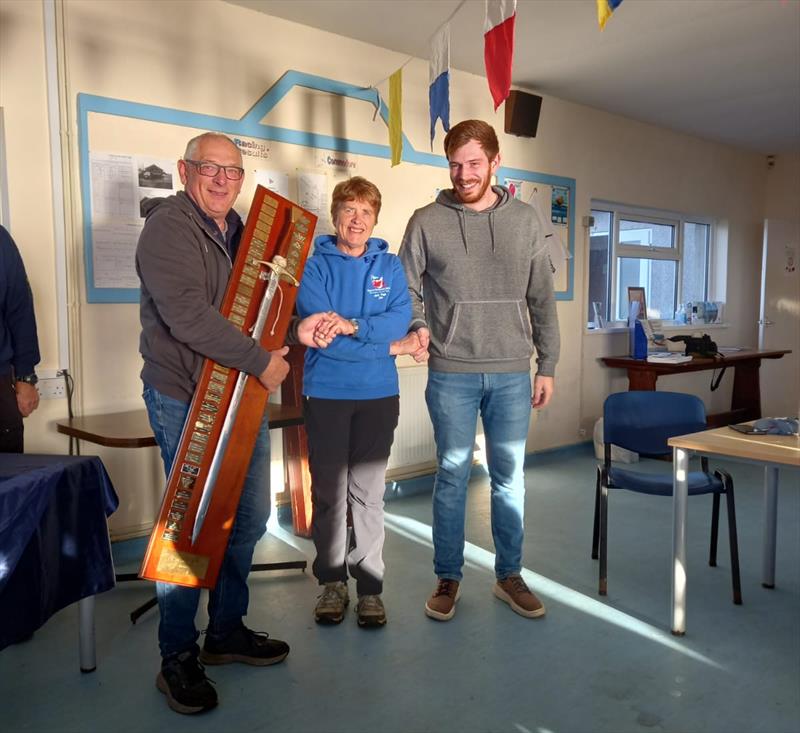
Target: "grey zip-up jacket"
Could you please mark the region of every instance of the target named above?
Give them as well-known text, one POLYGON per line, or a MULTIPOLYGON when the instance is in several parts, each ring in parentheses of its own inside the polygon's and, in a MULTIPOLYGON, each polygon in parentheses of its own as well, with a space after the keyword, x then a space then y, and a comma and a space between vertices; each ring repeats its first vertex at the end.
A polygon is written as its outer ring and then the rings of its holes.
POLYGON ((140 378, 158 391, 183 402, 190 402, 206 356, 223 365, 259 376, 269 363, 270 354, 253 339, 240 331, 219 312, 232 269, 230 257, 208 224, 204 222, 186 193, 180 192, 173 196, 148 200, 144 205, 146 220, 136 251, 136 269, 141 281, 140 314, 141 325, 140 350, 145 363, 140 378))
POLYGON ((415 211, 407 226, 399 254, 405 270, 413 305, 412 330, 427 326, 431 335, 429 367, 437 372, 504 372, 529 371, 534 347, 537 353, 537 375, 553 376, 559 356, 560 338, 550 262, 547 247, 533 208, 511 196, 506 187, 493 186, 500 199, 492 208, 478 212, 464 206, 449 189, 440 192, 435 202, 415 211))

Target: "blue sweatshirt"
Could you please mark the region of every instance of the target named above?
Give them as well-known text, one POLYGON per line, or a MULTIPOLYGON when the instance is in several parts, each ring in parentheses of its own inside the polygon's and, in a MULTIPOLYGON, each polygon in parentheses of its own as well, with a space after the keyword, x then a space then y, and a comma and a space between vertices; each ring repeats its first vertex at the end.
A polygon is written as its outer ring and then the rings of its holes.
POLYGON ((35 315, 31 290, 20 254, 10 234, 0 225, 0 374, 7 374, 13 366, 16 377, 26 376, 32 373, 36 364, 40 361, 35 315))
POLYGON ((326 349, 310 348, 306 350, 303 387, 303 394, 310 397, 333 399, 375 399, 400 394, 394 356, 389 355, 390 342, 405 337, 411 317, 411 306, 406 279, 399 259, 388 251, 388 242, 377 238, 369 238, 365 253, 358 257, 349 256, 336 249, 336 236, 326 235, 316 238, 314 252, 306 264, 297 300, 297 311, 302 318, 317 312, 333 311, 347 319, 357 319, 359 327, 357 336, 337 336, 326 349))

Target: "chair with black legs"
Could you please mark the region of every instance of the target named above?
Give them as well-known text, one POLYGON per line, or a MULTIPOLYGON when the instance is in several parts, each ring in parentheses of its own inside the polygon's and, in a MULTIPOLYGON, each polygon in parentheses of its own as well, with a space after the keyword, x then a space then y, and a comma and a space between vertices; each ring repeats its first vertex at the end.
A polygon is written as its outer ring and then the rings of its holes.
MULTIPOLYGON (((673 478, 671 470, 656 474, 619 468, 611 463, 611 446, 615 445, 647 456, 663 456, 672 453, 666 441, 672 437, 701 431, 707 429, 703 401, 693 395, 678 393, 650 391, 633 391, 611 394, 604 403, 604 463, 597 467, 592 558, 599 559, 599 595, 607 595, 607 547, 608 489, 623 489, 656 496, 673 496, 673 478)), ((710 474, 707 457, 701 458, 701 470, 689 473, 689 496, 713 493, 709 565, 716 566, 720 495, 726 496, 734 605, 742 603, 741 594, 733 482, 731 476, 721 468, 710 474)))

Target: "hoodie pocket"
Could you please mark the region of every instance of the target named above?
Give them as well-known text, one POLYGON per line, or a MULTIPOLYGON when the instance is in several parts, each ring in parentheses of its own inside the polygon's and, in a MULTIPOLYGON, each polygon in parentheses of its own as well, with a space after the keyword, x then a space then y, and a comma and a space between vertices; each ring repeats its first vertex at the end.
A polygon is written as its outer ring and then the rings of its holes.
POLYGON ((500 301, 462 301, 456 303, 443 350, 446 358, 461 360, 499 361, 529 358, 533 354, 532 345, 531 330, 525 302, 518 300, 502 300, 500 301))

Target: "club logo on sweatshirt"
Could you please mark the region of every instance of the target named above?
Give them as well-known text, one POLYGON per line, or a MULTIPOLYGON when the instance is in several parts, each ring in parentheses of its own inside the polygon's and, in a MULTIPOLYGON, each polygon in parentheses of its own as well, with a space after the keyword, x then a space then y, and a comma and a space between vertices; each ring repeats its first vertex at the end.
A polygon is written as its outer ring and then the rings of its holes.
POLYGON ((370 285, 367 289, 368 294, 379 300, 386 298, 389 293, 391 288, 387 286, 384 277, 380 275, 370 275, 370 285))

